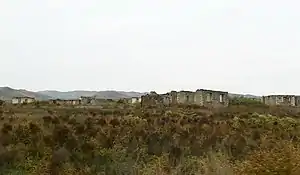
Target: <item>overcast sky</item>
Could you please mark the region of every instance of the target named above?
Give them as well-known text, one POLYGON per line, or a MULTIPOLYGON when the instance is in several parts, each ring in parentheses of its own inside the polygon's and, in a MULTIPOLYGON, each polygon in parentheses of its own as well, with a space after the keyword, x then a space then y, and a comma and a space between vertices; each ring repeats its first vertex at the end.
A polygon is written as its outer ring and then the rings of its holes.
POLYGON ((0 0, 0 86, 9 86, 15 88, 24 88, 30 90, 39 90, 52 89, 65 91, 77 89, 86 90, 106 90, 149 91, 166 92, 172 90, 195 90, 199 88, 222 90, 237 93, 247 93, 262 95, 278 93, 283 94, 300 94, 300 24, 300 3, 295 0, 205 0, 106 0, 0 0))

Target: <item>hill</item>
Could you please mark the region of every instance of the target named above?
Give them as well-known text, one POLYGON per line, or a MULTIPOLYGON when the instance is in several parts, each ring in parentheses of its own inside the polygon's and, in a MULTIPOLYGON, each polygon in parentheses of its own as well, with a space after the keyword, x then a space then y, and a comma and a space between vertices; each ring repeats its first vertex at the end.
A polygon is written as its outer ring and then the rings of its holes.
MULTIPOLYGON (((39 100, 58 99, 76 99, 82 96, 96 96, 96 98, 109 99, 118 99, 122 98, 139 97, 145 94, 147 93, 136 92, 130 91, 132 92, 120 91, 109 90, 105 91, 86 91, 82 90, 68 91, 65 92, 52 90, 40 91, 36 92, 20 89, 15 89, 8 87, 0 87, 0 99, 3 100, 10 100, 15 96, 26 96, 33 97, 39 100)), ((259 98, 259 96, 257 96, 246 94, 247 95, 241 94, 231 94, 230 92, 229 97, 238 97, 255 98, 259 98)))
POLYGON ((250 98, 257 99, 255 98, 260 98, 260 96, 258 96, 247 94, 235 94, 229 93, 229 97, 233 98, 238 97, 250 98))
POLYGON ((146 93, 133 92, 115 91, 69 91, 65 92, 57 91, 40 91, 37 93, 45 95, 50 96, 53 98, 66 99, 71 99, 78 98, 82 96, 96 96, 96 98, 111 99, 118 99, 123 98, 138 97, 143 95, 146 93))
POLYGON ((12 98, 17 96, 20 97, 33 97, 39 100, 46 100, 51 98, 50 96, 43 94, 42 94, 35 92, 25 90, 21 89, 13 89, 9 87, 0 87, 0 99, 3 100, 7 101, 12 99, 12 98))

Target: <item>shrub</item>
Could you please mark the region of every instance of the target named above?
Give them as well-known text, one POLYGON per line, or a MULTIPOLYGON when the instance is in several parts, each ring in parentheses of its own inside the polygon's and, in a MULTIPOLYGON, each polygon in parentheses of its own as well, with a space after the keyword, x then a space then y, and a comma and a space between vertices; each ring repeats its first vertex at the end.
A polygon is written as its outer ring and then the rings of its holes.
POLYGON ((252 105, 257 106, 264 106, 264 104, 259 100, 261 99, 255 99, 243 97, 233 97, 235 98, 230 98, 229 100, 229 104, 232 105, 243 105, 250 106, 248 105, 254 106, 252 105))

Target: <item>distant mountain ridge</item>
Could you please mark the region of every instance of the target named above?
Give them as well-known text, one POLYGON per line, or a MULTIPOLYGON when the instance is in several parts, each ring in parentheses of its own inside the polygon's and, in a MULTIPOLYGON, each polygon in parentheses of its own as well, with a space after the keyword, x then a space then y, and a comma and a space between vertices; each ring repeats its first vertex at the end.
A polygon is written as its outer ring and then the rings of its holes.
MULTIPOLYGON (((61 92, 63 91, 50 90, 34 92, 21 89, 15 89, 8 87, 0 87, 0 99, 3 100, 10 100, 14 97, 19 96, 19 97, 23 97, 27 96, 36 98, 38 100, 60 99, 77 99, 82 96, 96 96, 96 98, 105 99, 117 99, 124 98, 139 97, 148 93, 135 92, 131 91, 132 92, 120 91, 109 90, 105 91, 88 91, 80 90, 61 92)), ((233 94, 229 93, 229 97, 235 97, 256 98, 260 98, 260 96, 256 96, 247 94, 246 95, 240 94, 233 94)))
POLYGON ((14 97, 33 97, 39 100, 46 100, 51 98, 51 97, 47 95, 34 92, 21 89, 13 89, 9 87, 0 87, 0 99, 5 101, 10 100, 14 97))
POLYGON ((78 98, 82 96, 96 96, 96 98, 103 99, 117 99, 124 98, 139 97, 147 93, 134 92, 116 91, 83 91, 77 90, 75 91, 69 91, 65 92, 57 91, 41 91, 37 92, 37 93, 49 96, 53 98, 66 99, 74 99, 78 98))
POLYGON ((262 97, 261 96, 257 96, 249 94, 235 94, 229 93, 229 97, 233 98, 236 97, 252 98, 255 98, 253 99, 258 98, 262 97))

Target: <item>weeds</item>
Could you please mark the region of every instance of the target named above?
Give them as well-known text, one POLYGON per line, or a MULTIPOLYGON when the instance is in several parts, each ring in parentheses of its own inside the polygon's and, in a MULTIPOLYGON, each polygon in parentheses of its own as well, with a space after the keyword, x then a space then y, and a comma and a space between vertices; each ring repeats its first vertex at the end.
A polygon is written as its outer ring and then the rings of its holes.
POLYGON ((146 175, 150 174, 171 175, 224 175, 277 174, 296 175, 300 173, 300 122, 298 118, 299 112, 295 109, 272 109, 255 106, 245 108, 239 105, 222 110, 209 110, 195 106, 177 106, 173 108, 151 108, 145 109, 141 108, 107 109, 71 109, 57 108, 52 106, 48 108, 44 107, 44 113, 35 114, 36 108, 29 108, 32 118, 21 118, 21 113, 17 110, 25 110, 26 106, 1 109, 2 113, 0 140, 0 166, 2 174, 79 174, 146 175), (289 117, 283 117, 278 114, 289 114, 289 117))

